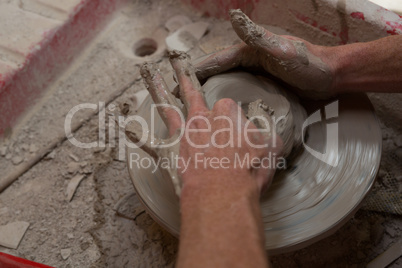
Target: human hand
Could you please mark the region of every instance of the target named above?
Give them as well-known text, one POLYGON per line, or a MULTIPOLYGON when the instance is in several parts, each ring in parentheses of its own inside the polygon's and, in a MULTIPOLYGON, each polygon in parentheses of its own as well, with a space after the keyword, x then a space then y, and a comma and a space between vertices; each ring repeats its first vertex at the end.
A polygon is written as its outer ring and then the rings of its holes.
MULTIPOLYGON (((149 138, 141 147, 154 158, 163 157, 172 154, 179 156, 177 170, 164 170, 165 174, 171 177, 178 195, 186 188, 199 192, 215 194, 224 191, 236 194, 255 192, 257 196, 269 186, 276 168, 263 163, 257 163, 268 157, 274 158, 280 157, 283 145, 280 137, 274 133, 268 131, 260 132, 254 123, 261 127, 266 123, 271 124, 269 114, 264 111, 265 107, 260 103, 255 103, 251 105, 254 110, 247 115, 265 114, 266 120, 256 119, 248 120, 239 106, 232 99, 220 99, 210 111, 206 106, 194 68, 189 61, 188 55, 174 50, 170 55, 170 60, 177 77, 180 89, 180 97, 184 105, 186 117, 185 123, 180 112, 182 108, 169 90, 159 71, 154 64, 145 64, 141 69, 141 73, 155 104, 166 104, 158 108, 158 112, 167 126, 170 138, 166 140, 156 139, 152 140, 149 138), (180 131, 183 135, 179 143, 169 148, 156 148, 155 145, 170 143, 180 137, 180 131), (239 159, 247 163, 242 167, 237 163, 239 159)), ((132 125, 125 129, 127 136, 134 142, 139 142, 143 130, 138 126, 132 125)))
POLYGON ((299 95, 322 99, 335 95, 335 74, 334 61, 331 54, 332 48, 315 45, 297 37, 289 36, 279 36, 255 24, 240 10, 231 10, 230 12, 232 27, 243 42, 216 53, 210 56, 196 65, 197 72, 197 77, 201 80, 213 75, 238 67, 258 67, 279 78, 293 87, 299 95))

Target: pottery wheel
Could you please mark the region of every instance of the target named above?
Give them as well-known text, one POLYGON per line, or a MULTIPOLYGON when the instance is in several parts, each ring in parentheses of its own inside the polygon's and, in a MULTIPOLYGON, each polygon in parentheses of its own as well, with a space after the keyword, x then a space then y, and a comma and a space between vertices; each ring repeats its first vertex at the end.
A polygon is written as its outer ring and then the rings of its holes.
MULTIPOLYGON (((304 105, 309 115, 337 101, 337 117, 327 118, 322 114, 323 120, 309 125, 304 140, 311 149, 325 153, 327 129, 337 126, 339 162, 337 166, 331 166, 316 158, 302 146, 297 153, 292 152, 288 169, 277 172, 271 186, 261 199, 261 207, 263 218, 266 244, 266 248, 272 254, 282 253, 303 247, 333 233, 352 216, 371 187, 374 181, 379 168, 382 138, 380 128, 372 106, 366 94, 339 95, 337 99, 324 102, 311 102, 304 105)), ((135 165, 128 169, 135 188, 147 210, 153 218, 174 235, 178 236, 180 227, 179 201, 171 186, 171 182, 165 179, 159 171, 152 173, 154 167, 137 169, 135 165)), ((149 95, 138 110, 138 115, 142 117, 149 123, 152 100, 149 95)), ((155 134, 160 137, 167 137, 167 130, 162 120, 157 115, 155 125, 155 134)), ((143 157, 150 157, 140 149, 128 148, 127 154, 135 153, 143 157)), ((165 77, 169 86, 175 86, 171 78, 165 77)), ((335 156, 326 154, 330 158, 335 156)))

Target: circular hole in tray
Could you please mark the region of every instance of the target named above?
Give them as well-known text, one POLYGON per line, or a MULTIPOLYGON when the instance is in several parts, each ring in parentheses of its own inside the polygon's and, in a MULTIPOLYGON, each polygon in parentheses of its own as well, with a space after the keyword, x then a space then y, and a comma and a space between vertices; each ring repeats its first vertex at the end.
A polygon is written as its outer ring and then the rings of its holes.
POLYGON ((135 55, 141 57, 149 56, 153 54, 157 51, 158 46, 156 41, 154 39, 148 38, 143 38, 135 43, 134 46, 133 50, 135 55))

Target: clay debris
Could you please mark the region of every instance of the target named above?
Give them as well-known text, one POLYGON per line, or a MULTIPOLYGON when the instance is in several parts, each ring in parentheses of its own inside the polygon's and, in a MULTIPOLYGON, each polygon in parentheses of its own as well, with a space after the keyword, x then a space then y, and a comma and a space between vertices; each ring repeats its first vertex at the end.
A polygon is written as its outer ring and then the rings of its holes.
POLYGON ((71 201, 78 187, 81 182, 86 176, 86 175, 77 174, 71 179, 67 187, 66 195, 67 197, 67 201, 71 201))
POLYGON ((0 244, 1 246, 13 249, 17 249, 22 239, 30 224, 30 223, 22 221, 17 221, 19 222, 13 222, 3 226, 0 226, 0 244))
POLYGON ((207 31, 209 24, 204 22, 195 22, 197 23, 188 24, 183 26, 170 35, 166 39, 166 43, 168 50, 172 51, 173 50, 177 50, 186 52, 192 49, 197 43, 204 35, 207 31))

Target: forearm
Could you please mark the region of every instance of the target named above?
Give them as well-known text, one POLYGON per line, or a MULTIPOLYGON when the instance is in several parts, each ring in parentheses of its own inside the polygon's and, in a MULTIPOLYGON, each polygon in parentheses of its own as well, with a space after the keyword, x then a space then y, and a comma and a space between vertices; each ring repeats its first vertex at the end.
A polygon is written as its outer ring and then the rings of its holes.
POLYGON ((181 197, 181 212, 182 216, 181 225, 180 245, 178 261, 178 267, 267 267, 267 258, 264 248, 264 238, 259 203, 259 191, 254 178, 235 178, 231 176, 216 178, 209 178, 207 183, 191 183, 184 185, 181 197), (231 180, 231 183, 226 183, 225 180, 231 180))
POLYGON ((355 92, 402 92, 402 36, 391 36, 377 40, 365 43, 360 43, 352 44, 330 48, 328 57, 333 64, 335 75, 334 88, 336 93, 355 92))

